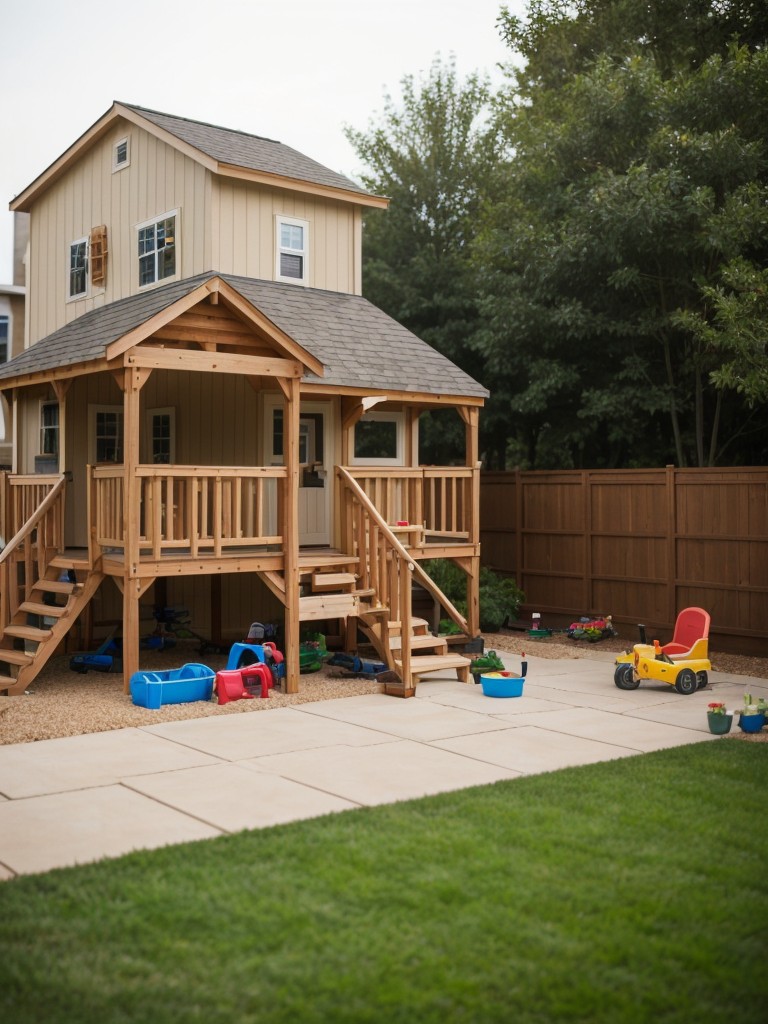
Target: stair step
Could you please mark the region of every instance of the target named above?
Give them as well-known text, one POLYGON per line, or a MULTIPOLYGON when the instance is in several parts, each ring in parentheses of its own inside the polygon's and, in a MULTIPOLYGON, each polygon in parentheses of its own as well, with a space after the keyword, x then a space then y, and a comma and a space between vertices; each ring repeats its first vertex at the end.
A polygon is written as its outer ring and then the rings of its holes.
POLYGON ((323 591, 340 590, 354 586, 357 581, 355 574, 347 572, 325 572, 315 571, 312 575, 312 589, 319 592, 323 591))
POLYGON ((86 571, 90 570, 90 565, 86 555, 79 557, 73 557, 66 555, 56 555, 50 560, 49 565, 60 569, 69 569, 86 571))
MULTIPOLYGON (((421 675, 432 672, 450 669, 457 669, 463 681, 468 681, 469 673, 470 659, 454 654, 446 655, 429 655, 410 658, 410 672, 413 679, 421 675)), ((395 668, 402 677, 402 660, 394 659, 395 668)))
POLYGON ((321 619, 345 618, 358 613, 359 605, 358 599, 354 595, 346 593, 335 593, 308 596, 300 599, 299 614, 300 621, 309 621, 321 619))
POLYGON ((0 691, 2 691, 16 686, 17 680, 13 677, 2 675, 0 675, 0 691))
POLYGON ((30 664, 33 659, 32 656, 20 650, 0 648, 0 663, 4 662, 10 664, 24 666, 30 664))
POLYGON ((40 579, 35 584, 32 590, 40 590, 44 592, 51 593, 64 594, 69 595, 81 585, 69 582, 54 580, 40 579))
POLYGON ((11 636, 30 641, 41 643, 50 638, 52 634, 50 629, 41 629, 34 627, 21 625, 12 623, 5 628, 5 636, 11 636))
POLYGON ((63 616, 67 611, 66 606, 58 605, 52 605, 30 601, 25 601, 19 607, 19 611, 31 614, 53 618, 57 618, 63 616))
MULTIPOLYGON (((432 648, 441 650, 447 654, 447 641, 442 637, 437 637, 430 635, 417 635, 411 637, 409 646, 412 651, 432 648)), ((402 646, 402 641, 400 636, 395 636, 390 638, 390 648, 393 650, 400 650, 402 646)))

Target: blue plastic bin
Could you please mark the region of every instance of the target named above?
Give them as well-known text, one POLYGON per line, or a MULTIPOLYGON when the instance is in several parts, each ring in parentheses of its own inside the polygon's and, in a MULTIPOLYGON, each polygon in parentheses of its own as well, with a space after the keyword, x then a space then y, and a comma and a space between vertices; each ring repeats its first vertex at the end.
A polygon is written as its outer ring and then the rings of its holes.
POLYGON ((483 674, 480 678, 483 694, 490 697, 501 698, 518 697, 522 696, 525 677, 504 676, 500 672, 483 674))
POLYGON ((214 671, 206 665, 195 663, 189 663, 179 668, 161 671, 140 671, 132 675, 130 682, 130 691, 134 704, 150 709, 157 709, 166 704, 211 700, 215 675, 214 671))

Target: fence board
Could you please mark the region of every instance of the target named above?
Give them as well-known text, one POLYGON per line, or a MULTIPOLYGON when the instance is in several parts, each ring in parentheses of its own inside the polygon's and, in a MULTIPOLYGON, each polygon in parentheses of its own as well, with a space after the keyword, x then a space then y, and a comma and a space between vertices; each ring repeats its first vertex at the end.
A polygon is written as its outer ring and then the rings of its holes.
MULTIPOLYGON (((632 627, 641 621, 664 638, 671 633, 678 610, 696 604, 711 612, 714 649, 768 656, 768 468, 683 469, 667 468, 646 470, 487 472, 481 473, 481 536, 483 565, 514 575, 527 597, 521 614, 538 611, 555 626, 587 614, 611 614, 615 623, 632 627)), ((620 630, 624 636, 634 633, 632 628, 620 630)))

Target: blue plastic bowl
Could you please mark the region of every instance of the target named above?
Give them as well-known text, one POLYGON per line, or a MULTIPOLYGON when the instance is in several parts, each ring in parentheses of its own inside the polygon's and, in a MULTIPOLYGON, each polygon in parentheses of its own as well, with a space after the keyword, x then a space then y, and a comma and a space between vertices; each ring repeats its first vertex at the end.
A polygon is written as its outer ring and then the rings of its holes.
POLYGON ((518 697, 522 696, 525 677, 504 676, 500 672, 481 674, 480 679, 484 696, 500 698, 518 697))
POLYGON ((749 733, 757 733, 761 731, 765 724, 766 719, 764 714, 747 715, 741 714, 739 717, 739 726, 742 731, 749 733))

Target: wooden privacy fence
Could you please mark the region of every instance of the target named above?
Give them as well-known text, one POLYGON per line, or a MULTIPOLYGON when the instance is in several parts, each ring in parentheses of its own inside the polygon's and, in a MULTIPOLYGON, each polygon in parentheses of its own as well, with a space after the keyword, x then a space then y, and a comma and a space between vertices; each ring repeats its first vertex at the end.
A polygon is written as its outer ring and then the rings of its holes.
MULTIPOLYGON (((525 595, 525 612, 537 611, 556 624, 590 614, 612 614, 615 625, 643 623, 668 639, 678 611, 688 605, 702 606, 711 613, 713 647, 746 654, 768 655, 768 471, 765 467, 724 469, 666 469, 642 470, 487 472, 481 474, 481 535, 483 564, 514 576, 525 595)), ((634 629, 621 629, 622 636, 636 636, 634 629)))

